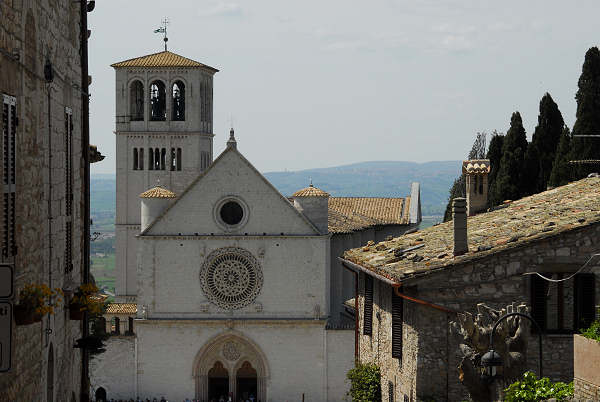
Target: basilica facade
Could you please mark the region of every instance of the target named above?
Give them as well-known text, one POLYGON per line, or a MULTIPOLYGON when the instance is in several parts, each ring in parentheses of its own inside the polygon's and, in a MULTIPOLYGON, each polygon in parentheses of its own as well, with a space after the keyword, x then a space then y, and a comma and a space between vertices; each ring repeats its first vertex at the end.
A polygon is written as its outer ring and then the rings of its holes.
POLYGON ((367 198, 333 197, 311 184, 288 198, 279 193, 241 153, 232 128, 225 151, 212 161, 212 82, 216 69, 167 51, 113 64, 116 71, 117 145, 117 234, 116 301, 107 308, 106 327, 113 335, 107 342, 107 351, 91 362, 91 391, 109 398, 151 398, 215 400, 283 401, 288 400, 343 401, 348 388, 345 377, 355 360, 355 318, 351 303, 343 303, 354 296, 354 275, 342 267, 336 259, 345 249, 414 229, 420 220, 419 187, 413 183, 410 198, 367 198))

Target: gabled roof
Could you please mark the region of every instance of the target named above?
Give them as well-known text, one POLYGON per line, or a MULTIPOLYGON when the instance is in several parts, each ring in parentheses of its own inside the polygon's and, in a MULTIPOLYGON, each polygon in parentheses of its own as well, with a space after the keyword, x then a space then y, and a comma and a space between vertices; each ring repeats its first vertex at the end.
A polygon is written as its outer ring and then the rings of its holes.
POLYGON ((148 225, 144 231, 139 234, 142 236, 148 234, 157 223, 172 209, 176 207, 178 203, 184 199, 187 193, 191 191, 198 182, 204 178, 207 174, 218 166, 220 161, 229 153, 233 153, 237 155, 243 163, 247 165, 269 188, 273 190, 291 211, 296 215, 307 225, 309 229, 313 231, 312 235, 317 235, 321 232, 307 219, 305 215, 300 212, 291 204, 289 200, 280 193, 235 147, 228 147, 209 165, 210 166, 197 176, 177 198, 174 202, 173 202, 152 222, 148 225))
POLYGON ((160 52, 130 59, 112 64, 111 67, 115 68, 128 67, 175 67, 198 68, 205 68, 213 71, 214 72, 218 72, 218 70, 214 68, 174 53, 167 51, 160 52))
POLYGON ((481 259, 487 256, 554 236, 589 225, 600 223, 600 178, 587 178, 503 205, 493 211, 468 217, 468 240, 469 252, 460 256, 453 257, 453 221, 447 222, 410 234, 404 235, 394 239, 349 250, 344 253, 343 258, 368 270, 397 282, 443 270, 468 261, 481 259))
POLYGON ((409 224, 409 213, 410 197, 404 198, 351 197, 330 197, 328 201, 329 214, 328 219, 329 233, 348 233, 380 225, 405 225, 409 224))

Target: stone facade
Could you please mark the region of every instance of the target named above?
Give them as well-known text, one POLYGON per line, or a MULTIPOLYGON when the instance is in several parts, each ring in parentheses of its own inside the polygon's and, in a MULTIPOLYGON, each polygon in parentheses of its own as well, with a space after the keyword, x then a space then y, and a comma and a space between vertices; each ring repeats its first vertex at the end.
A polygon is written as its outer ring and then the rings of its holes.
MULTIPOLYGON (((363 334, 364 288, 365 272, 359 274, 359 306, 360 318, 359 339, 360 361, 377 363, 381 366, 383 399, 388 401, 388 383, 393 382, 395 393, 394 400, 401 401, 405 395, 411 400, 430 398, 438 400, 462 400, 467 397, 465 389, 460 383, 457 367, 461 360, 458 351, 458 340, 451 332, 449 322, 455 319, 454 314, 407 300, 403 301, 403 351, 401 360, 391 358, 391 297, 393 289, 391 285, 381 280, 375 280, 373 301, 373 331, 371 336, 363 334)), ((600 249, 600 224, 591 224, 559 235, 488 255, 478 260, 457 264, 415 280, 408 280, 402 283, 404 294, 457 311, 467 311, 476 314, 475 306, 482 301, 492 308, 499 309, 514 302, 531 305, 531 276, 522 274, 532 271, 562 273, 575 272, 594 253, 600 249)), ((554 380, 569 381, 573 380, 573 334, 548 334, 543 337, 544 359, 544 375, 554 380)), ((528 342, 527 366, 536 373, 538 364, 537 334, 532 334, 528 342)), ((596 300, 600 300, 598 295, 599 283, 596 275, 596 300)), ((598 266, 590 266, 591 273, 597 270, 598 266)))
MULTIPOLYGON (((29 283, 45 284, 53 288, 71 289, 81 283, 83 270, 84 222, 83 215, 85 198, 83 193, 84 169, 82 162, 82 137, 80 39, 80 2, 22 0, 0 2, 0 97, 7 96, 14 100, 18 122, 16 127, 15 186, 3 182, 3 194, 15 193, 15 207, 7 206, 15 221, 14 232, 16 250, 3 246, 2 262, 13 265, 15 274, 14 305, 18 302, 19 290, 29 283), (53 83, 45 84, 44 67, 48 59, 54 71, 53 83), (68 121, 72 115, 72 130, 68 121), (72 238, 67 242, 69 230, 72 238), (71 143, 68 148, 67 136, 71 143)), ((42 322, 23 326, 12 325, 12 370, 0 374, 0 401, 79 401, 81 382, 81 351, 73 348, 74 340, 82 337, 81 321, 69 321, 68 310, 61 305, 54 314, 43 317, 42 322)), ((12 230, 2 213, 2 245, 12 230)), ((10 150, 3 149, 2 155, 10 155, 10 150)), ((8 127, 1 127, 4 136, 8 127)), ((9 164, 5 159, 0 168, 9 164)), ((0 126, 7 125, 4 118, 0 126)))

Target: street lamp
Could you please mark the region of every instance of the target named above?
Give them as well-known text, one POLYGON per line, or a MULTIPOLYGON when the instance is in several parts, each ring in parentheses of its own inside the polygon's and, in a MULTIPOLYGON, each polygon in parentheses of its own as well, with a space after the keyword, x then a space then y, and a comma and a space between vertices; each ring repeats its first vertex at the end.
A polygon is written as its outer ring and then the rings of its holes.
POLYGON ((502 366, 503 364, 501 356, 494 350, 494 336, 496 329, 500 323, 500 322, 509 317, 514 316, 518 316, 526 318, 532 322, 536 326, 539 337, 539 374, 540 378, 543 377, 542 354, 542 330, 538 323, 530 316, 526 314, 517 312, 509 313, 501 317, 496 321, 490 334, 490 350, 483 355, 481 359, 481 365, 483 368, 482 379, 487 382, 493 381, 497 375, 497 368, 502 366))

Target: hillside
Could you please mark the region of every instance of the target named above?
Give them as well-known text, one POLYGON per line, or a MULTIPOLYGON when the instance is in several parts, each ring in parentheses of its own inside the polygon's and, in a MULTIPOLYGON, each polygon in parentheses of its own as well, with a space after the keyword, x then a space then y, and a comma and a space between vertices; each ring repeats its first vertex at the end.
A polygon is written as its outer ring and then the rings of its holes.
MULTIPOLYGON (((382 161, 380 162, 365 162, 329 168, 310 169, 291 172, 268 172, 263 175, 283 194, 287 196, 308 185, 311 179, 315 185, 335 196, 379 196, 400 197, 409 195, 411 181, 418 181, 421 185, 422 215, 443 215, 448 196, 448 191, 453 181, 460 173, 460 161, 447 161, 420 163, 408 162, 382 161)), ((115 206, 115 176, 108 174, 91 176, 91 191, 92 217, 94 221, 94 231, 109 231, 114 230, 113 226, 115 206)))

